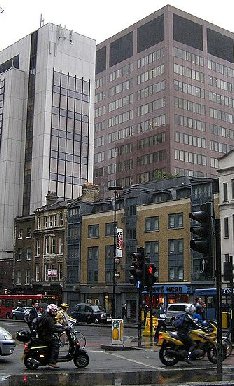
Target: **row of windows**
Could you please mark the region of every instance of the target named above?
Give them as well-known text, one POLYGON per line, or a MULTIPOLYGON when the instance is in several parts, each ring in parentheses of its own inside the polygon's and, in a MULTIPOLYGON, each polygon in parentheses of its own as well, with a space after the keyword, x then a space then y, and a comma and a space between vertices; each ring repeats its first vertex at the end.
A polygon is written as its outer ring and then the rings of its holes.
POLYGON ((181 176, 198 177, 203 177, 205 176, 203 172, 199 171, 189 170, 191 169, 177 168, 179 167, 175 168, 175 175, 181 176))
POLYGON ((124 97, 114 101, 110 103, 109 102, 108 111, 110 112, 128 105, 133 103, 133 94, 129 94, 131 95, 124 96, 124 97))
POLYGON ((137 142, 137 149, 146 148, 144 147, 154 146, 165 142, 166 138, 166 136, 165 132, 164 132, 148 137, 142 139, 137 142))
POLYGON ((146 114, 150 113, 161 108, 165 107, 165 98, 160 98, 146 104, 138 107, 138 111, 137 112, 138 116, 142 116, 146 114))
POLYGON ((216 87, 222 90, 228 91, 231 92, 233 91, 233 88, 232 83, 228 82, 218 78, 212 77, 214 76, 209 76, 208 80, 208 84, 214 87, 216 87))
POLYGON ((181 98, 175 97, 175 107, 188 111, 199 114, 200 115, 205 115, 205 105, 204 105, 197 103, 181 98))
POLYGON ((229 202, 230 198, 232 201, 234 198, 234 179, 230 179, 232 180, 229 182, 224 182, 223 185, 223 202, 229 202), (230 188, 228 190, 228 188, 230 184, 230 188))
POLYGON ((114 71, 109 74, 109 81, 111 82, 117 79, 126 75, 130 75, 133 70, 133 63, 130 63, 114 71))
POLYGON ((165 150, 161 150, 150 154, 147 154, 137 158, 137 166, 141 166, 150 164, 160 162, 166 159, 166 152, 165 150))
POLYGON ((234 130, 225 128, 224 127, 213 124, 211 124, 210 127, 210 131, 215 135, 223 137, 228 138, 234 139, 234 130))
POLYGON ((127 80, 123 82, 110 88, 109 91, 109 95, 112 96, 116 95, 117 94, 130 89, 131 84, 130 80, 127 80))
POLYGON ((143 183, 148 182, 154 180, 158 178, 163 178, 164 172, 164 170, 162 169, 155 169, 153 170, 141 173, 137 175, 137 183, 143 183))
POLYGON ((228 151, 228 146, 227 144, 223 144, 219 142, 214 141, 210 141, 210 150, 217 152, 223 153, 227 153, 228 151))
POLYGON ((133 126, 130 126, 123 129, 121 129, 117 131, 113 132, 109 134, 108 135, 108 143, 111 143, 121 139, 128 138, 128 137, 133 135, 133 126))
POLYGON ((155 94, 161 91, 165 90, 165 80, 159 82, 149 86, 145 88, 140 90, 137 92, 137 96, 138 100, 142 99, 155 94))
POLYGON ((212 60, 208 59, 208 68, 212 70, 213 71, 220 73, 228 77, 234 77, 234 69, 224 65, 216 62, 212 60))
POLYGON ((209 100, 216 103, 230 107, 234 108, 234 99, 230 97, 219 94, 215 92, 209 92, 209 100))
POLYGON ((204 82, 204 73, 190 68, 185 66, 174 63, 174 73, 175 73, 182 76, 187 77, 191 79, 196 80, 202 82, 204 82))
POLYGON ((175 142, 176 142, 192 146, 200 148, 206 148, 206 139, 204 138, 194 136, 186 134, 186 133, 179 132, 175 132, 175 142))
POLYGON ((206 166, 207 164, 207 157, 201 154, 197 154, 195 153, 189 152, 182 150, 177 150, 176 148, 175 153, 175 160, 178 160, 184 162, 206 166))
POLYGON ((41 217, 37 217, 37 229, 50 228, 54 227, 63 226, 64 224, 63 212, 57 214, 41 217))
POLYGON ((152 79, 153 79, 163 74, 165 70, 165 67, 163 63, 155 68, 148 70, 143 73, 139 75, 138 74, 137 80, 137 84, 140 85, 140 84, 152 79))
POLYGON ((161 48, 139 59, 138 59, 137 63, 137 67, 140 68, 144 66, 152 63, 159 60, 164 57, 164 48, 161 48))
POLYGON ((133 119, 133 110, 131 110, 123 113, 110 118, 108 121, 108 127, 112 127, 119 124, 129 121, 129 120, 133 119))
POLYGON ((174 56, 178 58, 192 63, 197 65, 202 66, 204 65, 204 58, 201 56, 190 52, 186 50, 181 49, 176 47, 174 47, 174 56))
MULTIPOLYGON (((168 215, 168 229, 176 229, 183 228, 183 213, 172 213, 168 215)), ((160 230, 159 221, 159 216, 154 216, 150 217, 146 217, 145 220, 145 226, 144 231, 147 232, 158 231, 160 230)), ((99 228, 99 224, 93 224, 88 226, 88 237, 91 238, 99 238, 100 236, 99 228)), ((105 226, 105 236, 114 236, 114 223, 112 222, 110 223, 106 223, 105 226)))
POLYGON ((137 131, 138 135, 140 133, 154 129, 156 127, 164 126, 166 123, 166 116, 165 114, 161 114, 161 115, 155 117, 151 119, 138 123, 137 127, 137 131))
POLYGON ((225 122, 232 123, 234 123, 234 115, 231 114, 224 111, 215 109, 213 108, 209 108, 209 116, 215 119, 221 120, 225 122))
POLYGON ((206 123, 203 121, 198 120, 193 118, 181 115, 175 115, 175 123, 178 125, 189 128, 194 130, 205 131, 206 131, 206 123))
MULTIPOLYGON (((62 264, 57 264, 56 266, 52 264, 45 264, 44 267, 44 274, 40 276, 40 268, 39 264, 35 264, 35 280, 36 282, 43 281, 59 281, 63 279, 62 264)), ((16 271, 16 276, 15 274, 16 281, 16 285, 27 285, 31 284, 32 277, 31 276, 32 274, 31 269, 26 269, 24 274, 24 278, 22 278, 22 272, 20 271, 16 271)))
POLYGON ((95 118, 96 118, 100 117, 106 113, 106 109, 104 105, 102 106, 101 106, 95 109, 95 118))
POLYGON ((174 81, 174 87, 175 91, 180 91, 186 94, 192 95, 201 98, 205 98, 205 94, 204 89, 201 88, 181 81, 175 80, 174 81))

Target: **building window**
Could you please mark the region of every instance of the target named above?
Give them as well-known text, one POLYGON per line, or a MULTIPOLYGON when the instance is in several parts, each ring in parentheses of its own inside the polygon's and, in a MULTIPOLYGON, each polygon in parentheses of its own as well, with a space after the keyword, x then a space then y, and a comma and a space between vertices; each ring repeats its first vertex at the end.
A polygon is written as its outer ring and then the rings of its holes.
POLYGON ((22 257, 22 249, 20 248, 18 248, 17 255, 17 261, 21 261, 22 257))
POLYGON ((49 254, 49 237, 46 237, 45 240, 45 254, 49 254))
POLYGON ((19 285, 21 284, 21 271, 17 271, 16 276, 16 284, 19 285))
POLYGON ((28 268, 25 272, 25 283, 26 285, 30 284, 30 271, 28 268))
POLYGON ((32 232, 31 228, 27 228, 26 238, 31 238, 32 234, 32 232))
POLYGON ((23 237, 23 229, 19 229, 18 234, 18 239, 22 239, 23 237))
POLYGON ((225 218, 224 219, 224 238, 229 238, 229 218, 227 217, 225 218))
POLYGON ((113 281, 113 270, 114 252, 114 246, 112 245, 106 245, 105 248, 105 280, 106 284, 111 284, 113 281))
POLYGON ((59 254, 63 254, 63 238, 60 237, 58 240, 58 252, 59 254))
POLYGON ((169 214, 168 217, 168 228, 171 229, 175 229, 182 228, 183 226, 183 213, 176 213, 174 214, 169 214))
POLYGON ((38 282, 40 281, 40 268, 39 264, 36 264, 35 267, 35 281, 38 282))
POLYGON ((227 183, 223 183, 223 201, 226 202, 228 201, 228 192, 227 187, 228 187, 227 183))
POLYGON ((168 279, 172 281, 181 280, 185 279, 184 278, 184 243, 183 239, 170 239, 172 240, 168 240, 168 273, 169 275, 168 279))
POLYGON ((56 254, 56 241, 55 237, 51 237, 51 252, 52 254, 56 254))
POLYGON ((47 228, 48 228, 48 218, 46 215, 44 218, 44 227, 47 228))
POLYGON ((95 224, 93 225, 89 225, 88 228, 88 237, 91 238, 98 238, 99 236, 99 224, 95 224))
POLYGON ((36 256, 39 256, 40 254, 40 240, 36 240, 36 256))
POLYGON ((105 226, 105 236, 114 236, 114 224, 113 222, 111 223, 106 223, 105 226))
POLYGON ((88 283, 97 283, 98 281, 98 266, 99 250, 97 246, 93 247, 89 247, 88 250, 88 262, 87 267, 88 265, 87 274, 87 279, 88 283))
POLYGON ((30 247, 26 249, 26 258, 27 260, 31 260, 32 256, 32 250, 30 247))
POLYGON ((159 217, 157 216, 153 216, 155 217, 149 217, 145 219, 145 232, 149 232, 157 230, 159 230, 159 217))
POLYGON ((231 189, 232 195, 232 199, 234 199, 234 179, 231 179, 231 189))
POLYGON ((63 214, 64 213, 60 213, 59 216, 59 225, 62 226, 64 225, 63 214))

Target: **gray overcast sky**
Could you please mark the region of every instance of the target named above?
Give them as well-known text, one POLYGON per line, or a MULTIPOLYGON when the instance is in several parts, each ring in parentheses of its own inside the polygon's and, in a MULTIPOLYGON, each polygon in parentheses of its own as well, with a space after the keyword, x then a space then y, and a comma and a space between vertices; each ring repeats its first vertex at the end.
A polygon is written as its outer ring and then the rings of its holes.
POLYGON ((115 1, 107 0, 7 0, 0 0, 0 5, 5 11, 0 14, 0 50, 1 50, 33 31, 39 28, 41 13, 46 23, 60 24, 79 33, 94 39, 99 43, 146 16, 168 4, 206 20, 230 31, 234 32, 234 0, 165 0, 117 0, 115 1))

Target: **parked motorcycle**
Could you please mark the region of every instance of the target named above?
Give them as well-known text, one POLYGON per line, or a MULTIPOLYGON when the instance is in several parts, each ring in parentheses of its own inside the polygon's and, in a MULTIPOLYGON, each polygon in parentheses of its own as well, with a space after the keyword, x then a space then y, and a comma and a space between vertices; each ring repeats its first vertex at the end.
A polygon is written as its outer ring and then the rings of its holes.
MULTIPOLYGON (((31 370, 36 370, 40 366, 48 366, 49 360, 50 348, 45 343, 41 341, 36 337, 32 336, 31 332, 27 330, 21 330, 17 332, 16 337, 19 341, 24 343, 24 363, 25 367, 31 370)), ((67 352, 63 355, 60 354, 58 358, 58 362, 64 362, 73 361, 75 366, 79 368, 83 368, 89 365, 89 357, 87 353, 80 343, 75 330, 72 327, 69 331, 70 335, 67 352)), ((61 334, 54 334, 58 340, 59 346, 63 348, 64 343, 61 344, 60 338, 61 334)))
MULTIPOLYGON (((216 343, 217 337, 217 329, 215 325, 210 323, 210 326, 206 328, 201 328, 203 327, 197 324, 197 329, 190 330, 190 335, 191 339, 196 343, 195 347, 191 355, 191 360, 203 359, 207 353, 208 360, 215 365, 217 362, 217 347, 216 343)), ((180 340, 178 336, 176 331, 161 331, 159 335, 159 341, 158 343, 161 347, 159 352, 159 356, 160 360, 164 365, 169 366, 173 366, 180 361, 185 361, 188 355, 188 353, 183 344, 180 340)), ((225 346, 223 346, 223 360, 226 356, 225 351, 226 351, 225 346)))

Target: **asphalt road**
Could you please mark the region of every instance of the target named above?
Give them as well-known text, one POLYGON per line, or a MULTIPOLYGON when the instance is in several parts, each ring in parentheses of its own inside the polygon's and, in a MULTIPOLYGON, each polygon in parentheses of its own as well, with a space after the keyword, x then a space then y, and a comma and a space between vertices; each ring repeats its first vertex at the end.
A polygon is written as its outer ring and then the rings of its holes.
MULTIPOLYGON (((11 381, 10 386, 20 386, 22 381, 22 385, 47 386, 53 385, 80 386, 102 385, 155 384, 164 384, 183 385, 187 382, 200 382, 203 386, 205 381, 217 381, 216 367, 206 360, 196 361, 192 365, 182 362, 172 368, 167 368, 160 363, 158 355, 158 347, 154 347, 150 346, 149 341, 145 340, 145 347, 139 349, 135 338, 135 349, 131 350, 117 351, 105 351, 100 345, 111 345, 111 326, 102 326, 82 325, 77 328, 87 337, 87 344, 86 348, 90 358, 90 363, 88 367, 84 369, 77 369, 72 362, 59 363, 60 369, 40 368, 33 372, 25 369, 22 359, 23 349, 23 344, 18 342, 14 352, 10 357, 0 358, 0 376, 19 375, 15 378, 15 383, 11 381), (54 382, 50 384, 51 380, 51 371, 53 375, 54 382)), ((234 379, 232 372, 234 369, 234 357, 230 356, 223 364, 223 374, 222 378, 228 381, 234 379)), ((25 326, 24 322, 9 321, 1 321, 0 324, 8 330, 14 335, 16 331, 25 326)), ((124 336, 137 338, 137 329, 126 328, 124 336)), ((230 385, 233 383, 225 383, 230 385)))

